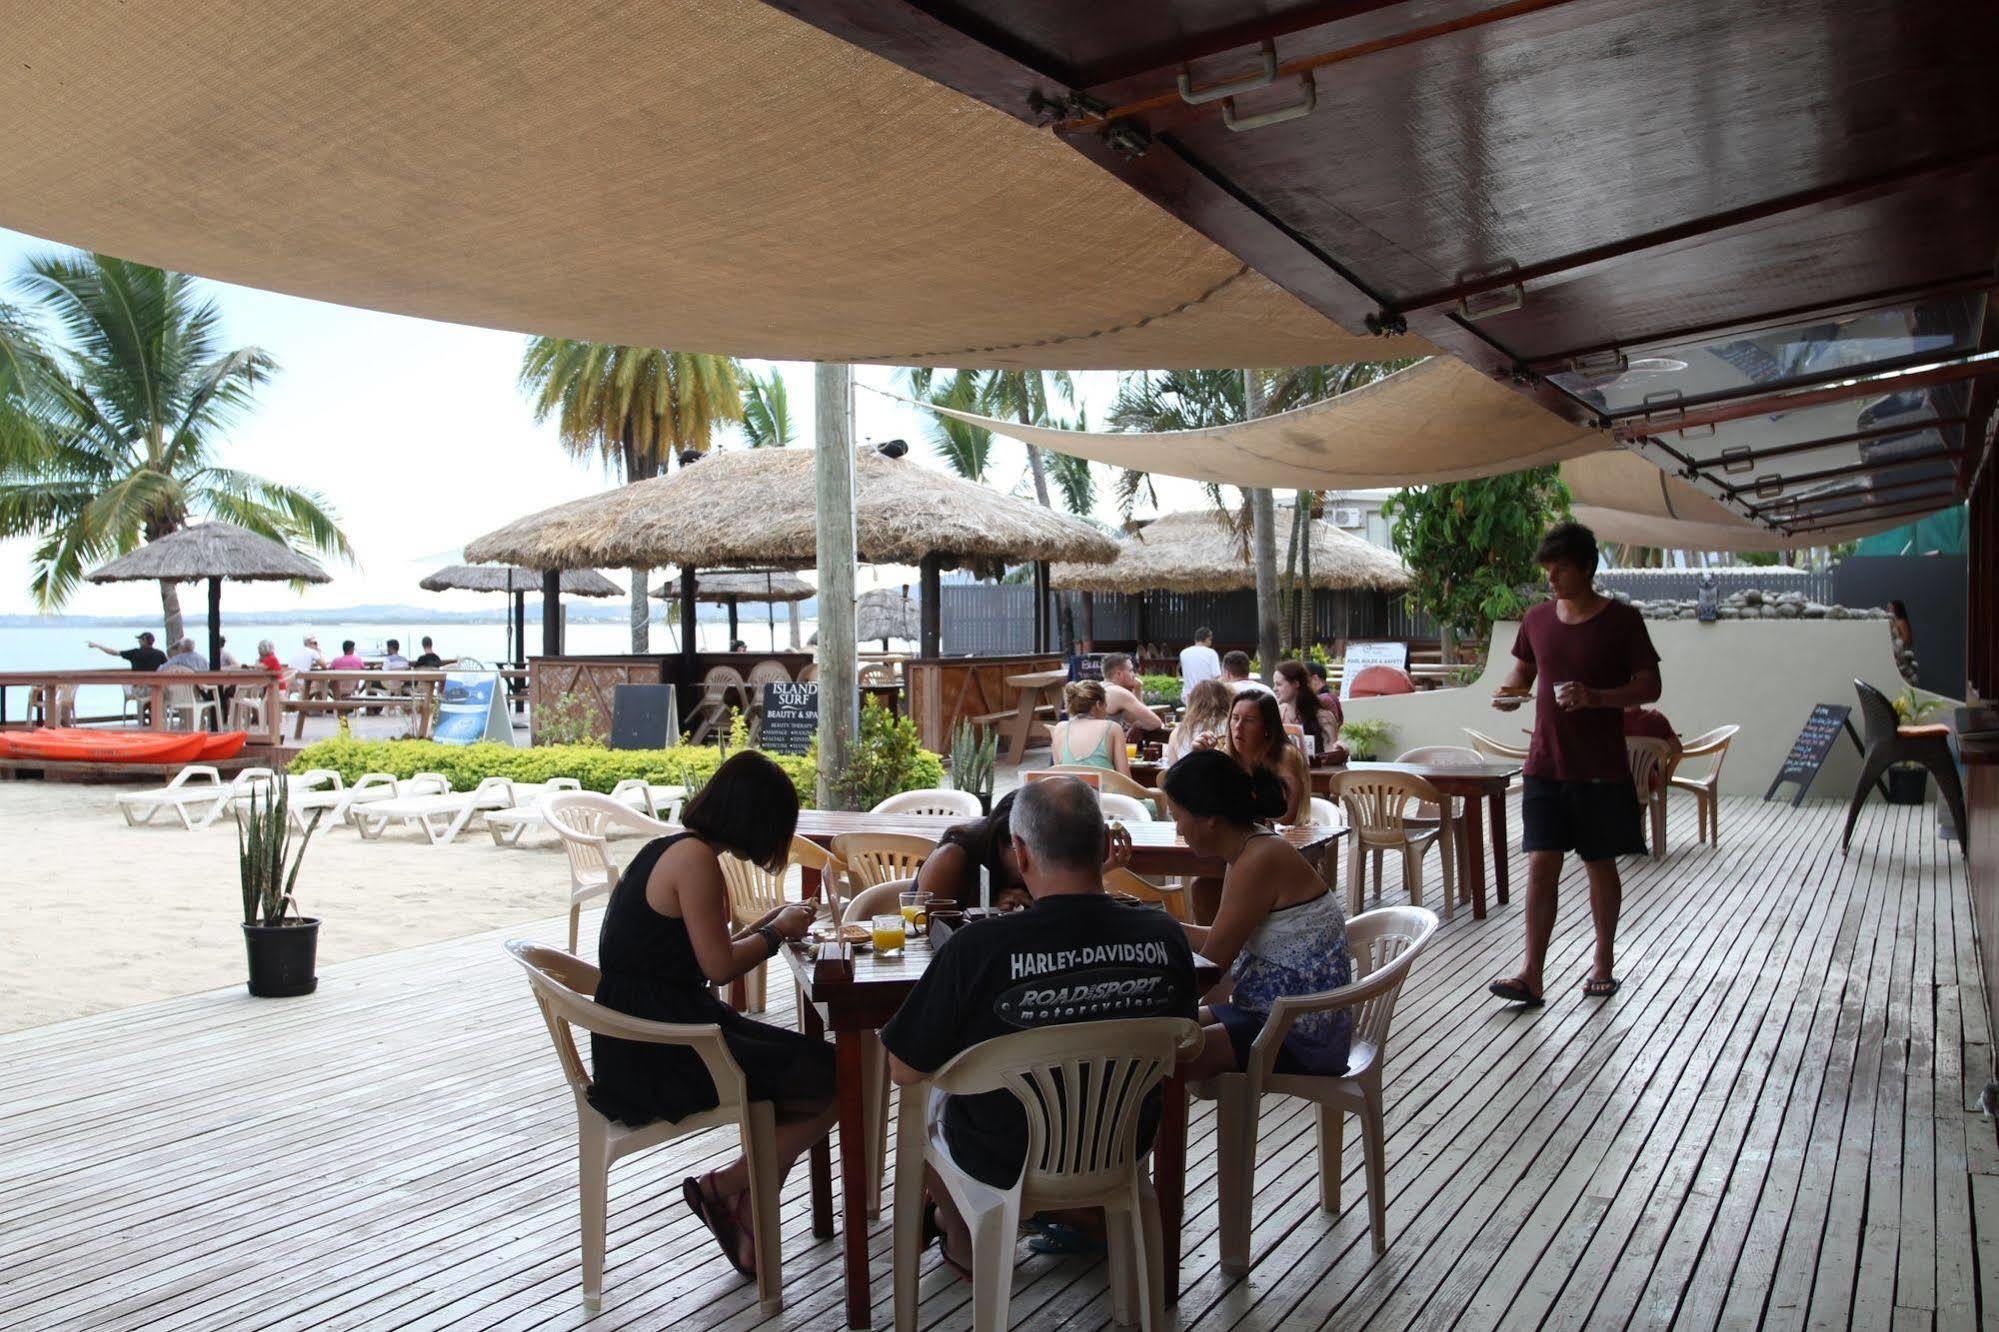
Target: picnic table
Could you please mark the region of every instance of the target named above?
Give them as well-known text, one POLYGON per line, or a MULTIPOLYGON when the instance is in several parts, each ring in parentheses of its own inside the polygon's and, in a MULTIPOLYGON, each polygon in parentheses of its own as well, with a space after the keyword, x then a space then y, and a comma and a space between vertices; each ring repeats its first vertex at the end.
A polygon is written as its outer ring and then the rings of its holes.
POLYGON ((446 674, 443 670, 390 670, 373 668, 358 670, 319 669, 295 674, 298 696, 285 703, 298 717, 294 738, 301 738, 308 713, 338 713, 369 709, 402 708, 412 713, 416 738, 426 738, 434 709, 431 705, 442 692, 446 674), (359 692, 362 685, 410 686, 396 692, 359 692))
MULTIPOLYGON (((783 950, 801 989, 804 1029, 811 1035, 835 1034, 841 1156, 842 1221, 848 1325, 854 1329, 871 1326, 866 1207, 869 1193, 862 1077, 864 1038, 887 1022, 914 986, 931 956, 927 939, 912 939, 900 957, 887 958, 827 944, 814 951, 794 945, 783 950)), ((1186 1088, 1176 1077, 1166 1082, 1164 1113, 1154 1148, 1155 1186, 1159 1197, 1169 1298, 1177 1295, 1186 1141, 1186 1088)), ((808 810, 799 813, 797 833, 823 847, 843 833, 890 832, 936 838, 963 820, 937 816, 884 815, 808 810)), ((1142 874, 1222 875, 1225 862, 1193 853, 1170 823, 1125 823, 1134 843, 1131 868, 1142 874)), ((1282 835, 1332 882, 1333 851, 1346 829, 1307 827, 1284 830, 1282 835)), ((812 1189, 815 1235, 831 1236, 831 1160, 824 1139, 811 1150, 812 1189)), ((807 897, 816 896, 820 884, 817 871, 804 870, 807 897)), ((1204 992, 1220 975, 1213 967, 1200 975, 1204 992)))
POLYGON ((1003 722, 1005 738, 1004 763, 1018 764, 1030 743, 1047 739, 1048 731, 1038 718, 1045 709, 1051 718, 1059 714, 1062 692, 1069 679, 1066 669, 1053 669, 1005 676, 1003 681, 1017 692, 1013 710, 984 714, 970 719, 981 725, 1003 722))

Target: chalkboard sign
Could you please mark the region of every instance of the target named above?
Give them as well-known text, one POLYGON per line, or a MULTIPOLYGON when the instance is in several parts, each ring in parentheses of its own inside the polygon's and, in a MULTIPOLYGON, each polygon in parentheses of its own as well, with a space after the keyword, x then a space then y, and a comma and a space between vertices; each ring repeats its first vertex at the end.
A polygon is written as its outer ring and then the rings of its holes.
POLYGON ((770 752, 799 755, 806 752, 818 729, 819 721, 819 687, 816 681, 802 683, 790 682, 765 683, 762 687, 762 721, 759 741, 760 747, 770 752))
POLYGON ((611 729, 609 748, 624 750, 650 750, 666 748, 673 744, 678 732, 678 713, 674 686, 661 684, 619 684, 614 686, 611 729))
POLYGON ((1818 703, 1814 707, 1765 796, 1766 802, 1775 795, 1779 787, 1787 782, 1795 783, 1798 789, 1793 801, 1794 808, 1800 804, 1842 730, 1851 737, 1856 747, 1865 751, 1849 720, 1851 709, 1845 705, 1818 703))
POLYGON ((1072 680, 1087 680, 1102 681, 1104 677, 1104 654, 1083 654, 1073 658, 1072 680))

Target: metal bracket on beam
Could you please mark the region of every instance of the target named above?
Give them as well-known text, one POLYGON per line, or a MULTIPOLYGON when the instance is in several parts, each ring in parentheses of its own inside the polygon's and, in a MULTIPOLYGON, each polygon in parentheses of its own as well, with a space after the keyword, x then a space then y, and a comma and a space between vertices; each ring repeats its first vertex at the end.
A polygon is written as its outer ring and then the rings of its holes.
POLYGON ((1309 116, 1317 107, 1316 85, 1311 72, 1299 75, 1299 82, 1303 91, 1303 98, 1294 104, 1243 117, 1236 116, 1234 98, 1230 96, 1222 98, 1222 116, 1225 127, 1233 132, 1246 132, 1309 116))
POLYGON ((1754 462, 1750 447, 1746 445, 1738 445, 1724 449, 1718 457, 1723 471, 1730 474, 1746 472, 1753 468, 1754 462))
POLYGON ((1787 484, 1782 474, 1768 473, 1757 478, 1754 484, 1754 493, 1758 499, 1772 499, 1782 494, 1787 484))
POLYGON ((1129 120, 1121 120, 1109 124, 1102 134, 1107 145, 1128 161, 1143 157, 1152 145, 1152 136, 1145 127, 1129 120))
POLYGON ((1180 99, 1193 106, 1223 99, 1269 86, 1275 82, 1277 73, 1277 59, 1273 40, 1266 40, 1261 43, 1260 51, 1262 67, 1259 71, 1230 80, 1201 87, 1193 87, 1190 69, 1183 67, 1176 78, 1180 99))
POLYGON ((1612 348, 1571 358, 1569 362, 1569 372, 1592 380, 1605 381, 1621 377, 1629 368, 1628 356, 1619 349, 1612 348))
MULTIPOLYGON (((1470 322, 1518 310, 1524 306, 1524 287, 1518 281, 1483 291, 1472 292, 1457 298, 1457 310, 1460 317, 1470 322)), ((1503 259, 1495 267, 1486 270, 1462 271, 1456 276, 1460 287, 1484 282, 1518 269, 1517 261, 1503 259)))

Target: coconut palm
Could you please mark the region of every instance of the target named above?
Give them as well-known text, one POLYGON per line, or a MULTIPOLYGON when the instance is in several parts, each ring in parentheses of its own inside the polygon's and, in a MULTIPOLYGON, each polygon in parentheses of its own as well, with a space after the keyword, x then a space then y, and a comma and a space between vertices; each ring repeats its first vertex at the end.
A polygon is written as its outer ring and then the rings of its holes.
MULTIPOLYGON (((555 419, 561 444, 574 457, 600 460, 628 484, 664 473, 683 453, 707 451, 720 424, 744 422, 741 367, 728 357, 537 336, 527 343, 519 376, 520 387, 529 395, 537 423, 555 419)), ((648 647, 650 569, 633 569, 631 585, 631 627, 633 652, 644 653, 648 647)))
MULTIPOLYGON (((956 418, 926 412, 926 430, 934 450, 956 474, 968 480, 984 483, 991 452, 991 431, 956 418)), ((926 379, 919 393, 936 405, 974 412, 978 406, 978 375, 976 371, 958 370, 940 385, 926 379)))
MULTIPOLYGON (((33 303, 30 311, 0 317, 0 537, 36 536, 31 591, 43 610, 62 606, 90 566, 179 530, 199 515, 225 520, 285 544, 351 559, 351 550, 330 509, 317 494, 215 463, 220 437, 251 406, 255 392, 277 369, 257 346, 225 347, 218 310, 189 276, 102 255, 66 253, 32 259, 17 284, 33 303)), ((184 636, 176 585, 160 585, 167 641, 184 636)))
POLYGON ((754 448, 787 446, 796 440, 796 432, 788 408, 788 394, 782 375, 774 368, 763 378, 747 371, 741 374, 741 386, 743 413, 742 428, 747 443, 754 448))

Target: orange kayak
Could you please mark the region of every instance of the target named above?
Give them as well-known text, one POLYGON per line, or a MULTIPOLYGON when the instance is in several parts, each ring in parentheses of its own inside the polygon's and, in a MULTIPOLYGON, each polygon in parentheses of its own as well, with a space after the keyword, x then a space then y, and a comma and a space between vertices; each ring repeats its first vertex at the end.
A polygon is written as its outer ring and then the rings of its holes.
POLYGON ((61 762, 170 764, 195 762, 205 758, 227 758, 240 752, 248 737, 243 731, 215 734, 200 732, 104 731, 76 728, 41 728, 23 732, 0 732, 0 756, 61 762))

